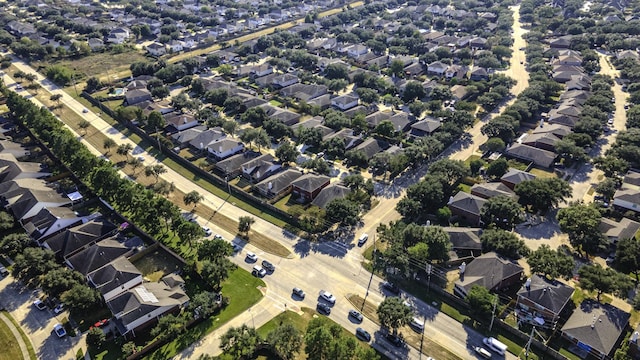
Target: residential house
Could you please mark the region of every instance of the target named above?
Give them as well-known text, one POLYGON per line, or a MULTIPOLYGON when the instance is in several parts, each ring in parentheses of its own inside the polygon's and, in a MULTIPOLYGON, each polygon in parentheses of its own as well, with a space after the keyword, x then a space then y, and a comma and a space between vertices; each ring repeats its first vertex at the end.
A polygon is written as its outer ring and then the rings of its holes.
POLYGON ((185 113, 174 113, 176 112, 165 115, 164 117, 167 124, 167 127, 172 128, 178 131, 183 131, 190 128, 194 127, 198 125, 198 121, 193 114, 185 113))
POLYGON ((9 210, 19 222, 25 223, 35 216, 44 208, 51 208, 71 205, 72 201, 67 196, 47 187, 42 183, 35 182, 31 179, 18 179, 2 183, 2 188, 9 190, 0 192, 0 198, 5 209, 9 210), (19 184, 30 184, 27 186, 23 186, 19 184))
POLYGON ((354 135, 354 131, 348 128, 344 128, 336 132, 331 133, 323 137, 323 141, 327 141, 333 138, 338 138, 343 140, 345 145, 345 150, 348 150, 357 145, 361 142, 361 135, 354 135))
POLYGON ((515 262, 499 256, 494 252, 489 252, 478 257, 462 268, 460 272, 460 279, 455 282, 454 289, 454 294, 463 298, 465 298, 470 290, 474 286, 481 286, 492 292, 512 286, 520 283, 524 272, 523 268, 515 262))
POLYGON ((628 239, 635 238, 636 234, 640 229, 640 223, 624 217, 619 221, 617 221, 603 217, 600 221, 599 230, 612 244, 616 244, 620 239, 628 239))
POLYGON ((161 56, 166 54, 167 50, 165 45, 160 43, 155 42, 146 46, 145 48, 150 55, 157 57, 161 56))
POLYGON ((482 228, 454 227, 444 227, 441 229, 449 235, 449 240, 451 244, 451 252, 450 259, 459 259, 478 256, 481 254, 482 246, 480 239, 482 232, 482 228))
POLYGON ((539 133, 535 134, 529 134, 519 141, 522 144, 553 152, 555 151, 555 144, 561 139, 556 136, 550 133, 539 133))
POLYGON ((312 106, 316 106, 320 108, 321 110, 325 110, 329 108, 331 105, 331 95, 329 94, 325 94, 320 96, 319 96, 308 101, 308 104, 312 106))
POLYGON ((293 196, 299 203, 307 203, 312 201, 319 194, 321 190, 329 185, 331 179, 327 176, 313 174, 308 172, 292 182, 292 190, 293 196))
MULTIPOLYGON (((140 108, 147 117, 151 112, 155 111, 160 113, 162 115, 166 115, 176 110, 171 106, 171 102, 166 99, 158 101, 146 100, 138 103, 132 106, 140 108)), ((136 123, 136 121, 133 122, 136 123)))
POLYGON ((503 175, 500 179, 500 181, 512 190, 514 189, 516 185, 522 182, 532 180, 536 178, 536 176, 528 172, 512 168, 510 168, 507 173, 503 175))
MULTIPOLYGON (((603 359, 611 357, 620 344, 629 324, 630 314, 612 305, 600 303, 593 300, 587 299, 582 302, 575 310, 561 329, 563 337, 576 345, 576 350, 581 353, 586 353, 601 359, 603 359)), ((574 347, 569 347, 570 351, 574 347)))
POLYGON ((107 36, 107 42, 110 43, 117 44, 121 44, 125 42, 130 36, 129 30, 125 28, 119 27, 111 30, 109 34, 107 36))
POLYGON ((427 69, 427 73, 431 75, 443 76, 449 67, 449 65, 444 63, 440 61, 436 61, 428 65, 427 69))
POLYGON ((91 38, 88 40, 88 44, 92 52, 93 51, 99 51, 103 49, 104 47, 104 42, 102 39, 96 38, 91 38))
POLYGON ((630 210, 636 212, 640 212, 640 193, 638 189, 625 187, 623 183, 623 187, 615 192, 612 204, 617 208, 623 210, 621 211, 630 210))
POLYGON ((564 36, 559 38, 549 41, 549 44, 552 49, 568 49, 571 45, 571 36, 564 36))
POLYGON ((426 136, 430 136, 436 131, 440 128, 441 124, 440 120, 428 117, 415 123, 410 126, 409 136, 416 138, 424 137, 426 136))
POLYGON ((469 46, 473 49, 484 49, 488 47, 488 40, 482 37, 475 37, 469 41, 469 46))
POLYGON ((452 213, 471 225, 476 226, 481 224, 481 209, 487 200, 483 198, 461 191, 460 191, 448 201, 448 206, 452 213))
POLYGON ((295 84, 299 82, 299 78, 295 75, 288 73, 284 73, 286 74, 278 74, 272 78, 271 79, 271 85, 272 85, 276 88, 284 88, 291 85, 295 84))
POLYGON ((135 332, 139 329, 146 328, 156 323, 157 319, 169 313, 177 312, 188 304, 189 298, 183 289, 184 282, 178 275, 170 274, 157 283, 148 282, 127 291, 117 296, 106 303, 115 318, 114 322, 115 328, 121 335, 126 337, 135 336, 135 332), (179 279, 177 282, 173 279, 179 279))
POLYGON ((477 81, 479 81, 488 80, 489 76, 489 75, 486 69, 482 67, 474 66, 471 71, 470 74, 470 80, 477 81))
POLYGON ((125 93, 125 101, 129 106, 138 104, 144 101, 152 101, 152 97, 150 91, 145 88, 143 89, 136 89, 130 90, 125 93))
POLYGON ((286 125, 290 126, 297 123, 301 117, 301 115, 297 113, 272 105, 268 103, 264 103, 266 104, 259 105, 271 119, 275 119, 280 121, 286 125))
POLYGON ((105 302, 107 302, 119 295, 143 283, 143 274, 127 259, 123 257, 119 257, 106 265, 88 274, 87 278, 90 285, 100 292, 105 302))
POLYGON ((633 59, 637 61, 640 61, 640 56, 637 51, 638 50, 621 50, 623 51, 618 51, 616 54, 616 58, 619 60, 627 59, 628 58, 633 59))
POLYGON ((394 114, 390 111, 377 111, 365 117, 365 121, 367 122, 369 128, 373 129, 383 121, 388 120, 394 114))
POLYGON ((572 132, 571 128, 567 126, 559 124, 544 124, 543 126, 537 127, 533 130, 532 134, 551 134, 561 139, 572 132))
POLYGON ((298 100, 302 100, 307 102, 320 96, 327 94, 328 90, 325 85, 311 84, 299 84, 299 83, 287 87, 280 90, 280 94, 287 97, 291 97, 298 100))
POLYGON ((10 153, 0 153, 0 183, 16 179, 31 178, 35 179, 44 178, 52 175, 50 171, 45 171, 42 164, 39 163, 18 161, 14 155, 10 153))
POLYGON ((242 164, 261 155, 259 152, 248 151, 239 154, 233 155, 217 162, 215 168, 222 176, 230 179, 238 176, 242 174, 242 164))
POLYGON ((505 154, 507 156, 534 163, 537 166, 544 168, 550 168, 554 163, 558 155, 550 151, 544 150, 534 147, 522 144, 515 143, 505 150, 505 154))
POLYGON ((560 50, 557 60, 551 65, 561 65, 578 66, 582 66, 583 60, 579 52, 572 50, 565 49, 567 50, 560 50))
POLYGON ((243 176, 249 180, 253 183, 259 182, 281 169, 282 165, 276 161, 273 155, 267 153, 246 162, 241 165, 242 171, 243 176))
POLYGON ((489 199, 496 196, 506 196, 513 199, 517 200, 518 197, 513 190, 503 183, 501 182, 490 182, 488 183, 484 183, 476 184, 471 187, 471 194, 485 199, 489 199))
POLYGON ((336 199, 341 199, 345 198, 350 192, 351 194, 351 189, 342 185, 336 184, 331 184, 321 190, 312 202, 312 204, 320 208, 325 209, 328 204, 332 201, 336 199))
POLYGON ((239 153, 245 150, 244 143, 232 139, 224 138, 219 140, 213 141, 206 145, 207 150, 209 155, 213 156, 216 160, 222 160, 239 153))
POLYGON ((20 144, 13 141, 0 139, 0 154, 11 154, 14 158, 19 159, 29 156, 31 154, 30 151, 20 144))
POLYGON ((548 120, 549 124, 556 124, 565 126, 571 128, 573 128, 578 121, 580 117, 572 115, 565 111, 565 113, 560 112, 559 109, 553 109, 549 112, 549 116, 548 120))
POLYGON ((359 98, 356 96, 347 94, 345 95, 338 96, 331 99, 331 105, 335 107, 340 110, 345 111, 353 108, 357 106, 359 102, 359 98))
POLYGON ((352 151, 361 151, 365 154, 367 159, 371 159, 374 155, 387 149, 390 145, 385 141, 381 140, 371 137, 369 137, 361 143, 355 147, 352 151))
MULTIPOLYGON (((467 98, 469 92, 467 86, 457 84, 453 86, 452 86, 450 90, 452 94, 452 99, 458 101, 459 101, 463 100, 467 98)), ((464 72, 458 74, 458 77, 460 77, 460 74, 464 74, 464 72)))
POLYGON ((640 324, 634 331, 629 339, 629 350, 628 354, 632 359, 636 360, 640 359, 640 345, 639 341, 640 337, 640 324))
POLYGON ((139 237, 129 238, 119 235, 95 243, 88 247, 65 259, 65 263, 71 268, 86 276, 90 273, 106 265, 112 261, 122 256, 128 257, 134 254, 143 243, 139 237))
POLYGON ((566 308, 571 299, 574 292, 573 288, 563 283, 556 280, 550 280, 543 276, 535 274, 525 281, 525 285, 518 291, 517 296, 516 313, 519 321, 521 319, 528 323, 544 321, 544 324, 550 327, 554 327, 560 316, 560 315, 566 308))
POLYGON ((169 50, 172 54, 173 53, 179 52, 184 50, 184 42, 179 40, 173 40, 168 44, 169 50))
POLYGON ((253 190, 257 192, 261 195, 268 198, 273 198, 290 192, 292 188, 292 182, 301 177, 303 172, 290 168, 275 174, 261 181, 254 186, 253 190))
POLYGON ((67 207, 55 207, 51 208, 43 208, 33 217, 27 222, 23 226, 26 232, 32 240, 39 242, 39 240, 52 235, 73 226, 79 225, 85 218, 77 216, 74 211, 67 207))
POLYGON ((40 243, 43 248, 51 250, 57 258, 62 260, 74 255, 81 250, 92 244, 115 234, 118 228, 109 221, 102 217, 97 217, 85 223, 66 229, 51 236, 42 239, 40 243))
POLYGON ((361 44, 354 44, 356 45, 349 46, 347 49, 347 56, 351 57, 352 58, 357 58, 357 57, 368 53, 370 49, 366 46, 361 44))
MULTIPOLYGON (((171 138, 173 143, 179 148, 184 148, 190 145, 190 142, 196 138, 208 129, 205 125, 198 125, 198 126, 181 131, 171 134, 171 138)), ((201 149, 205 146, 198 148, 196 145, 196 149, 201 149)))

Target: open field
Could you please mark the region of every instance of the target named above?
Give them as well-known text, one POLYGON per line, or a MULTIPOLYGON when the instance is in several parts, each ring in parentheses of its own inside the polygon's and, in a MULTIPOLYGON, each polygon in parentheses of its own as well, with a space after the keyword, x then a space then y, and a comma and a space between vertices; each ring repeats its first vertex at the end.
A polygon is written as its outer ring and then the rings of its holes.
POLYGON ((128 69, 131 63, 147 59, 141 52, 135 49, 131 49, 125 52, 117 54, 111 53, 97 53, 77 59, 66 59, 58 61, 48 62, 34 62, 32 65, 37 69, 51 65, 60 65, 70 69, 74 69, 76 74, 80 75, 80 78, 99 77, 105 81, 110 76, 109 82, 113 81, 115 76, 124 69, 128 69))

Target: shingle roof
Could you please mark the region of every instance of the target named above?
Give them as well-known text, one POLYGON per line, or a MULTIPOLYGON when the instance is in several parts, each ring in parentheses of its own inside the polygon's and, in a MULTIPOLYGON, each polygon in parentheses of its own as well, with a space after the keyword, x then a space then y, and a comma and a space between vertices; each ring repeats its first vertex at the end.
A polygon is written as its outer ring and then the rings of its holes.
POLYGON ((264 194, 272 193, 273 194, 279 194, 283 190, 290 186, 292 182, 299 178, 303 173, 297 170, 293 169, 288 169, 267 178, 255 185, 255 187, 264 194))
POLYGON ((320 187, 329 181, 331 179, 327 176, 314 174, 309 173, 302 176, 293 182, 292 181, 292 185, 300 189, 308 192, 312 192, 320 187))
POLYGON ((334 184, 330 184, 330 185, 322 189, 315 199, 313 200, 312 204, 321 208, 325 208, 332 200, 336 199, 345 198, 352 190, 342 185, 334 184))
POLYGON ((486 203, 487 200, 477 196, 461 191, 460 191, 449 201, 448 206, 456 208, 462 210, 475 215, 480 215, 482 206, 486 203))
POLYGON ((591 300, 584 300, 579 307, 575 309, 573 313, 562 328, 563 333, 582 343, 587 345, 603 354, 610 354, 629 321, 630 314, 620 309, 608 304, 601 304, 591 300))
POLYGON ((98 269, 121 256, 129 254, 131 250, 120 242, 113 239, 106 239, 89 247, 67 259, 74 269, 85 275, 98 269))
POLYGON ((526 298, 550 311, 556 315, 560 313, 566 304, 571 298, 574 292, 573 288, 558 281, 550 281, 536 274, 531 276, 529 285, 525 284, 517 293, 518 297, 526 298))
POLYGON ((452 250, 470 249, 475 250, 481 250, 482 247, 480 239, 480 235, 483 229, 478 228, 456 227, 443 227, 442 229, 449 234, 449 239, 452 245, 452 250))
POLYGON ((512 198, 517 198, 517 195, 508 187, 501 182, 494 182, 490 183, 486 183, 476 184, 471 187, 471 193, 478 196, 488 199, 495 196, 503 195, 512 198))
POLYGON ((500 180, 506 182, 516 185, 522 182, 532 180, 536 178, 535 175, 521 170, 510 168, 506 174, 502 176, 500 180))
POLYGON ((621 239, 627 239, 634 238, 636 233, 640 230, 640 223, 624 217, 618 222, 607 218, 602 217, 599 226, 599 231, 604 235, 610 238, 621 239))
POLYGON ((505 153, 513 157, 525 160, 526 161, 531 161, 537 165, 547 168, 551 166, 554 162, 557 157, 555 153, 530 146, 516 143, 507 149, 505 153))
POLYGON ((463 289, 463 291, 468 292, 472 286, 476 285, 484 287, 490 290, 500 286, 503 281, 516 275, 522 273, 524 269, 518 264, 499 256, 495 252, 490 252, 476 258, 467 265, 464 274, 461 280, 456 281, 456 287, 463 289))
POLYGON ((88 276, 96 288, 103 296, 107 293, 140 276, 140 281, 142 281, 142 273, 127 259, 123 257, 120 257, 99 269, 89 274, 88 276))
MULTIPOLYGON (((44 208, 39 211, 37 215, 32 218, 22 226, 32 239, 37 240, 57 221, 61 219, 73 219, 79 222, 83 219, 77 217, 74 211, 67 207, 54 207, 50 208, 44 208)), ((59 231, 61 229, 55 229, 55 231, 59 231)))
POLYGON ((86 223, 66 230, 62 232, 49 237, 44 241, 53 252, 64 258, 91 243, 99 240, 113 233, 117 228, 116 226, 104 218, 99 218, 86 223))

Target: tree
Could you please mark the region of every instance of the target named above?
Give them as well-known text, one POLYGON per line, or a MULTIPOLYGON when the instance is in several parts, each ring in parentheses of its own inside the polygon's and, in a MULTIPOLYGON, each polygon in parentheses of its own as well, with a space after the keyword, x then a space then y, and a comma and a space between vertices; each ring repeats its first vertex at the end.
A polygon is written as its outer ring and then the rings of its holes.
POLYGON ((505 143, 501 138, 493 137, 489 139, 482 146, 483 150, 490 152, 502 152, 505 148, 506 147, 505 143))
POLYGON ((304 338, 305 346, 305 351, 309 360, 339 359, 352 360, 378 360, 379 358, 375 352, 360 350, 358 343, 352 336, 345 336, 341 326, 331 322, 326 318, 322 317, 318 317, 311 320, 308 325, 304 338))
POLYGON ((60 297, 60 299, 67 307, 72 308, 86 310, 99 303, 100 299, 100 294, 94 289, 84 284, 75 284, 71 289, 64 292, 60 297))
POLYGON ((596 207, 578 203, 562 209, 558 211, 557 217, 561 230, 568 233, 570 242, 573 247, 584 252, 586 256, 597 253, 599 251, 606 249, 607 241, 599 230, 601 215, 596 207))
MULTIPOLYGON (((10 214, 5 211, 0 211, 0 231, 1 231, 13 228, 15 224, 14 218, 10 214)), ((0 248, 2 252, 6 254, 2 248, 3 245, 0 245, 0 248)), ((15 254, 12 256, 11 257, 15 256, 15 254)), ((2 244, 1 241, 0 244, 2 244)))
POLYGON ((183 200, 184 204, 188 206, 192 204, 193 204, 192 212, 196 208, 197 204, 203 200, 204 200, 204 196, 198 193, 198 192, 194 190, 184 195, 183 200))
POLYGON ((220 293, 214 292, 202 291, 193 296, 189 301, 188 307, 188 311, 192 312, 197 318, 202 318, 207 319, 212 315, 221 307, 222 303, 222 297, 220 293))
POLYGON ((160 340, 170 339, 175 338, 183 332, 185 328, 186 323, 186 319, 183 317, 171 314, 160 317, 156 326, 150 332, 151 336, 160 340))
POLYGON ((618 187, 618 183, 617 179, 606 178, 594 187, 594 189, 596 192, 604 196, 607 200, 612 199, 618 187))
POLYGON ((148 176, 153 176, 155 179, 155 183, 157 183, 160 175, 166 173, 167 169, 161 164, 153 164, 155 165, 150 165, 145 167, 145 175, 148 176))
POLYGON ((103 142, 103 148, 108 151, 106 151, 105 155, 108 156, 110 152, 111 151, 109 150, 117 145, 115 141, 111 138, 105 138, 103 142))
POLYGON ((618 241, 613 265, 615 269, 624 273, 634 273, 637 281, 639 280, 640 264, 640 241, 634 237, 630 238, 625 238, 618 241))
POLYGON ((493 309, 493 305, 497 300, 496 296, 491 294, 488 289, 482 286, 473 285, 466 296, 465 300, 469 305, 470 310, 475 316, 483 318, 487 318, 491 316, 493 309))
POLYGON ((387 328, 391 328, 395 334, 397 329, 409 323, 413 317, 413 312, 411 308, 405 305, 401 297, 387 297, 379 305, 376 312, 382 326, 387 328))
POLYGON ((623 175, 629 170, 630 164, 625 160, 612 155, 606 155, 608 156, 595 158, 593 162, 596 168, 604 172, 604 175, 609 178, 614 177, 619 177, 623 175))
POLYGON ((60 103, 61 98, 62 100, 63 95, 58 93, 59 94, 54 94, 50 96, 50 100, 56 102, 56 103, 59 107, 60 103))
POLYGON ((24 249, 28 246, 31 241, 30 237, 25 233, 15 233, 4 236, 0 242, 0 252, 3 254, 13 258, 17 255, 23 252, 24 249))
POLYGON ((400 78, 404 77, 404 63, 400 60, 397 59, 392 61, 389 67, 389 75, 393 75, 400 78))
POLYGON ((299 154, 299 153, 295 146, 289 141, 284 141, 278 148, 275 152, 276 157, 284 164, 295 162, 299 154))
POLYGON ((551 278, 556 278, 561 276, 566 279, 572 278, 573 270, 575 266, 575 262, 572 256, 556 250, 551 249, 548 245, 543 244, 536 250, 531 252, 526 260, 529 265, 532 273, 539 273, 551 278))
POLYGON ((539 211, 543 213, 547 212, 552 207, 557 207, 559 203, 572 195, 572 190, 569 184, 564 180, 557 178, 548 178, 546 179, 539 178, 522 182, 516 185, 514 190, 519 197, 519 202, 524 206, 531 206, 531 210, 535 212, 539 211))
POLYGON ((204 232, 200 226, 196 223, 188 221, 183 221, 177 226, 176 231, 178 236, 182 241, 187 243, 191 245, 193 241, 203 237, 204 236, 204 232))
POLYGON ((263 122, 268 121, 269 117, 263 109, 259 107, 252 107, 247 110, 241 117, 241 122, 247 122, 256 127, 262 126, 263 122))
POLYGON ((499 178, 503 176, 507 172, 509 168, 509 164, 508 163, 505 159, 501 158, 499 158, 489 164, 486 170, 486 174, 494 178, 499 178))
POLYGON ((513 199, 503 195, 490 198, 481 209, 481 220, 487 225, 493 224, 504 229, 512 229, 515 224, 521 222, 522 216, 522 207, 513 199))
POLYGON ((88 93, 92 93, 102 87, 102 83, 100 81, 97 77, 89 77, 91 78, 87 79, 86 86, 84 90, 88 93))
POLYGON ((132 176, 135 176, 137 168, 138 168, 143 165, 142 159, 138 158, 139 157, 135 157, 128 160, 127 159, 127 164, 131 166, 133 171, 132 172, 132 176))
POLYGON ((282 324, 269 333, 266 338, 266 342, 269 344, 273 351, 285 360, 294 359, 302 346, 302 333, 291 324, 282 324))
POLYGON ((55 261, 55 257, 52 251, 39 248, 35 248, 27 247, 19 254, 15 256, 12 272, 13 276, 22 280, 28 283, 36 281, 43 275, 59 267, 59 266, 55 261))
POLYGON ((251 227, 251 225, 255 223, 255 218, 254 218, 250 216, 242 216, 239 218, 239 222, 238 229, 240 233, 244 233, 247 237, 251 227))
POLYGON ((60 267, 51 271, 50 271, 43 276, 41 282, 43 291, 50 297, 57 298, 63 293, 71 289, 76 285, 85 283, 86 279, 79 272, 71 270, 66 267, 60 267))
POLYGON ((232 263, 225 257, 220 256, 212 259, 213 260, 205 260, 201 262, 201 268, 200 273, 204 281, 211 285, 215 289, 220 289, 222 282, 228 278, 230 271, 234 269, 235 265, 232 263))
POLYGON ((417 99, 423 99, 426 95, 426 91, 421 83, 417 81, 407 81, 407 83, 401 99, 407 103, 417 99))
POLYGON ((219 239, 213 238, 215 239, 205 239, 199 243, 197 251, 198 257, 199 260, 208 259, 213 259, 219 257, 227 257, 233 254, 233 249, 230 243, 226 241, 219 239))
POLYGON ((150 131, 158 131, 158 129, 162 129, 166 126, 166 122, 165 119, 160 112, 156 111, 151 111, 153 112, 150 112, 147 118, 147 129, 150 131))
POLYGON ((122 353, 127 357, 133 354, 138 350, 136 345, 134 342, 130 341, 129 341, 122 346, 122 353))
POLYGON ((626 294, 634 285, 631 279, 627 276, 609 268, 604 268, 598 264, 593 265, 585 265, 580 268, 578 272, 580 279, 580 286, 584 289, 590 291, 597 291, 597 300, 600 301, 600 295, 603 293, 613 293, 618 296, 626 297, 626 294))
POLYGON ((97 327, 91 327, 87 334, 86 339, 86 343, 89 348, 100 349, 106 340, 106 336, 104 332, 101 328, 97 327))
POLYGON ((514 259, 518 259, 523 256, 527 256, 529 254, 529 250, 523 240, 518 237, 515 233, 499 229, 487 229, 482 234, 480 239, 482 243, 482 247, 483 251, 494 251, 503 256, 514 259))
POLYGON ((256 350, 257 346, 262 340, 255 329, 248 327, 245 323, 239 327, 231 328, 224 334, 220 337, 220 348, 225 354, 229 354, 235 359, 242 359, 249 358, 256 350))
POLYGON ((326 207, 326 213, 330 215, 332 220, 336 221, 343 225, 351 226, 357 224, 360 220, 360 210, 357 204, 350 200, 345 198, 338 198, 331 201, 326 207))
POLYGON ((89 121, 82 119, 78 124, 78 129, 79 127, 82 131, 82 136, 86 135, 86 129, 91 125, 89 121))
POLYGON ((485 163, 482 159, 473 159, 475 160, 471 160, 469 164, 470 170, 472 175, 477 175, 482 167, 486 164, 485 163))

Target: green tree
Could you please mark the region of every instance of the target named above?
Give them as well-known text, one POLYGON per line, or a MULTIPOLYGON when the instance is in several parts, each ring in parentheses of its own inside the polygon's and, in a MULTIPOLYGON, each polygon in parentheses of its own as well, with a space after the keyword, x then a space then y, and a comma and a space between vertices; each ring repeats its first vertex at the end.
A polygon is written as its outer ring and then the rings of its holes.
MULTIPOLYGON (((13 228, 15 225, 14 217, 5 211, 0 211, 0 231, 7 230, 13 228)), ((5 253, 4 249, 3 248, 2 242, 0 242, 0 248, 3 253, 5 253)), ((11 257, 15 256, 15 254, 11 256, 11 257)))
POLYGON ((190 246, 193 241, 200 239, 204 236, 204 232, 200 226, 196 223, 188 221, 183 221, 176 227, 176 232, 181 241, 188 243, 190 246))
POLYGON ((222 302, 222 297, 220 293, 214 292, 203 291, 196 294, 189 300, 188 311, 192 312, 196 317, 201 318, 207 319, 217 311, 221 308, 222 302))
POLYGON ((632 280, 627 276, 609 268, 604 268, 598 264, 593 265, 586 265, 581 267, 578 272, 580 279, 580 286, 584 289, 590 291, 597 291, 597 300, 600 301, 600 295, 603 293, 613 293, 618 296, 626 297, 627 292, 634 287, 632 280))
POLYGON ((160 175, 166 173, 167 169, 161 164, 153 164, 155 165, 150 165, 145 167, 145 175, 149 177, 149 176, 153 176, 155 179, 155 183, 157 183, 160 175))
POLYGON ((176 338, 185 330, 186 320, 185 318, 171 314, 160 317, 156 326, 152 329, 150 333, 152 337, 163 340, 176 338))
POLYGON ((559 203, 572 195, 572 190, 569 184, 564 180, 557 178, 548 178, 546 179, 539 178, 522 182, 516 185, 514 190, 519 197, 519 202, 524 206, 530 206, 532 211, 539 211, 543 213, 547 211, 552 207, 557 207, 559 203))
POLYGON ((113 139, 109 138, 105 138, 103 142, 103 147, 106 151, 105 155, 108 156, 110 152, 111 148, 115 147, 117 145, 115 141, 113 139))
POLYGON ((505 143, 501 138, 495 137, 493 137, 489 139, 482 145, 482 149, 489 152, 502 152, 506 147, 505 143))
POLYGON ((255 223, 255 218, 254 218, 250 216, 241 216, 239 219, 239 223, 238 228, 239 232, 245 234, 247 237, 251 227, 251 225, 255 223))
POLYGON ((404 77, 404 63, 400 60, 396 60, 398 59, 392 61, 389 67, 389 75, 393 75, 400 78, 404 77))
POLYGON ((409 323, 414 315, 412 309, 404 304, 404 301, 399 297, 387 297, 379 305, 376 312, 382 326, 387 328, 391 328, 395 334, 397 329, 409 323))
POLYGON ((77 309, 85 310, 90 308, 99 303, 100 299, 100 295, 95 289, 91 288, 84 284, 75 284, 72 288, 64 292, 60 297, 61 300, 67 307, 77 309))
POLYGON ((637 282, 640 280, 639 276, 640 268, 640 241, 634 237, 619 240, 616 247, 615 259, 613 264, 616 270, 626 273, 634 273, 637 282))
POLYGON ((406 85, 405 84, 405 89, 402 95, 402 100, 408 103, 414 100, 419 99, 417 100, 424 98, 426 95, 426 91, 421 83, 417 81, 408 81, 406 85))
POLYGON ((267 334, 266 341, 274 352, 286 360, 294 359, 302 346, 302 333, 291 324, 282 324, 267 334))
POLYGON ((602 195, 608 200, 612 199, 618 187, 618 181, 614 179, 610 178, 606 178, 594 187, 594 189, 596 192, 602 195))
POLYGON ((157 111, 153 111, 151 112, 150 112, 147 118, 147 127, 148 131, 152 131, 154 132, 164 128, 166 126, 166 122, 165 119, 161 113, 157 111))
POLYGON ((55 257, 52 251, 39 248, 35 248, 27 247, 19 254, 15 256, 12 272, 13 276, 22 280, 28 283, 37 282, 41 275, 43 275, 59 267, 59 266, 55 261, 55 257))
POLYGON ((330 216, 333 221, 337 221, 341 224, 351 226, 357 224, 360 219, 360 210, 357 204, 350 200, 345 198, 338 198, 331 201, 326 207, 326 211, 330 216))
POLYGON ((58 93, 59 94, 54 94, 50 96, 50 100, 56 102, 56 103, 59 107, 60 103, 61 98, 62 100, 63 95, 58 93))
POLYGON ((183 200, 184 204, 188 206, 192 204, 193 204, 193 208, 192 211, 196 209, 197 204, 203 200, 204 200, 204 196, 198 193, 198 192, 194 190, 184 195, 183 200))
POLYGON ((135 157, 128 160, 127 159, 127 164, 131 166, 132 168, 132 176, 135 176, 137 168, 141 167, 143 164, 143 162, 141 158, 135 157))
POLYGON ((557 217, 561 230, 565 232, 569 235, 569 241, 574 248, 584 251, 585 255, 594 254, 606 248, 607 241, 599 230, 601 215, 597 208, 593 206, 577 203, 561 209, 558 212, 557 217))
POLYGON ((299 154, 299 152, 293 144, 289 141, 285 141, 276 149, 275 154, 278 159, 285 164, 295 162, 299 154))
POLYGON ((518 259, 529 254, 529 250, 523 240, 518 237, 515 233, 506 231, 501 229, 487 229, 482 234, 480 239, 482 243, 482 247, 483 251, 493 251, 507 258, 518 259))
POLYGON ((529 265, 532 273, 539 273, 551 278, 556 278, 561 276, 566 279, 572 278, 573 270, 575 266, 575 262, 572 256, 556 250, 551 249, 548 245, 543 244, 536 250, 531 252, 526 260, 529 265))
POLYGON ((230 243, 221 239, 213 238, 215 239, 205 239, 199 243, 197 251, 199 261, 200 260, 209 259, 213 259, 219 257, 227 257, 233 255, 233 248, 230 243))
POLYGON ((78 129, 79 127, 82 131, 82 136, 86 135, 86 129, 91 125, 89 121, 85 120, 81 120, 78 124, 78 129))
POLYGON ((78 285, 84 284, 86 280, 79 272, 71 270, 66 267, 60 267, 46 273, 42 278, 41 282, 43 291, 49 296, 53 298, 58 298, 63 293, 78 285))
POLYGON ((522 207, 513 199, 504 195, 500 195, 488 199, 481 209, 481 220, 487 225, 493 224, 504 229, 512 229, 515 224, 521 222, 522 218, 522 207))
POLYGON ((229 354, 235 359, 243 359, 250 358, 256 350, 257 346, 262 340, 256 330, 247 326, 245 323, 239 327, 232 327, 220 337, 220 348, 225 354, 229 354))
POLYGON ((209 260, 205 260, 201 262, 201 268, 200 273, 204 281, 211 285, 215 289, 220 289, 222 282, 228 278, 229 274, 236 266, 225 257, 220 256, 209 260))
POLYGON ((4 236, 0 242, 0 251, 3 254, 13 258, 17 255, 23 252, 24 249, 28 246, 31 241, 30 237, 24 233, 15 233, 4 236))
POLYGON ((496 296, 491 294, 487 288, 477 285, 473 285, 466 296, 465 300, 469 305, 470 311, 477 317, 483 318, 487 318, 491 316, 493 309, 493 304, 497 300, 496 296))
POLYGON ((94 349, 100 349, 106 340, 106 336, 101 328, 97 327, 92 327, 88 332, 86 336, 86 341, 87 347, 94 349))
POLYGON ((127 357, 137 352, 137 347, 135 343, 131 341, 127 342, 122 346, 122 353, 127 357))
POLYGON ((595 158, 593 162, 596 168, 604 172, 605 176, 610 178, 623 176, 629 169, 630 165, 626 160, 612 155, 606 155, 608 156, 595 158))
POLYGON ((509 167, 508 163, 505 159, 501 158, 499 158, 489 164, 486 170, 486 174, 494 178, 499 178, 503 176, 508 171, 509 167))

